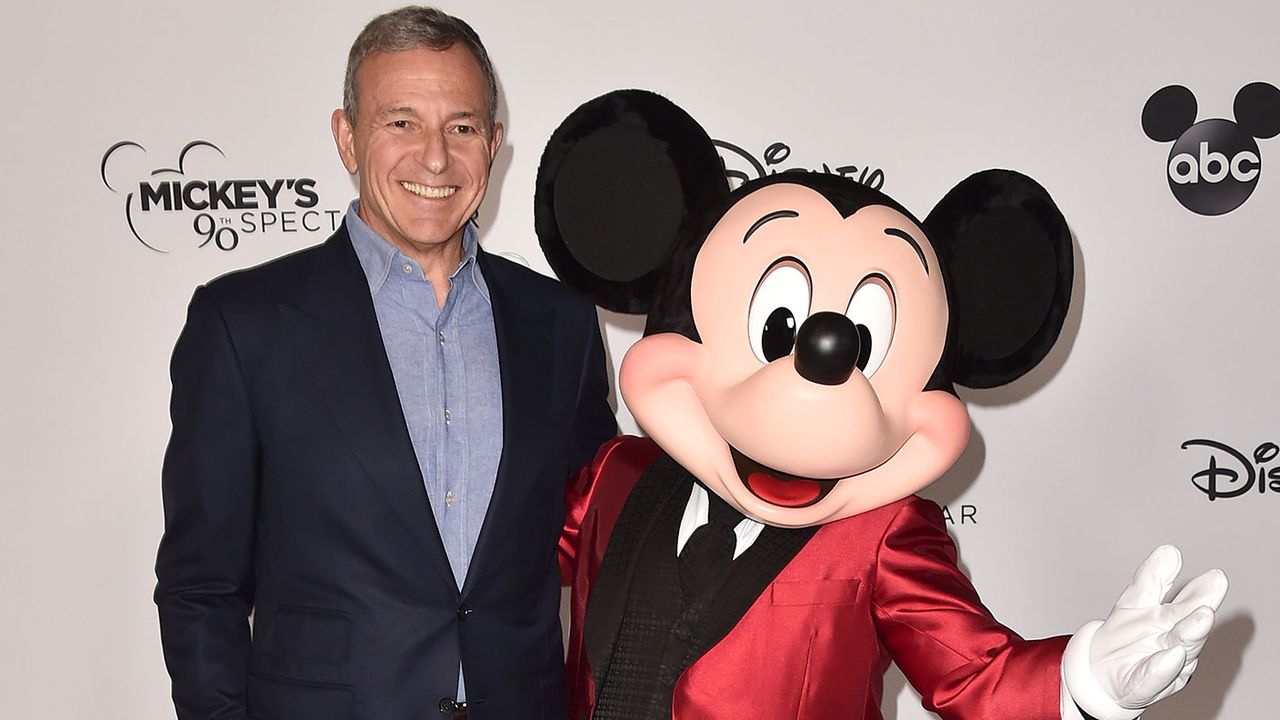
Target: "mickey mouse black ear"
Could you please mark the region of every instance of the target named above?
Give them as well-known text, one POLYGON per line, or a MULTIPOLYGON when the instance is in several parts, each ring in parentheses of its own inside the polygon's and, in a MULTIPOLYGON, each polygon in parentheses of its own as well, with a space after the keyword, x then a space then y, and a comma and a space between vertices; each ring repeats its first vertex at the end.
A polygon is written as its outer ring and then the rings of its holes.
POLYGON ((1170 85, 1159 90, 1148 99, 1142 111, 1142 127, 1149 138, 1158 142, 1171 142, 1176 140, 1189 128, 1194 124, 1197 111, 1197 105, 1194 95, 1188 88, 1178 85, 1170 85))
POLYGON ((1007 384, 1032 369, 1049 353, 1066 319, 1073 279, 1073 260, 1070 233, 1065 220, 1045 189, 1030 178, 1012 171, 989 170, 968 177, 944 197, 923 224, 944 268, 951 313, 947 351, 942 368, 951 381, 970 388, 988 388, 1007 384))
POLYGON ((1234 103, 1234 116, 1237 124, 1254 138, 1263 139, 1270 138, 1280 133, 1280 89, 1265 82, 1256 82, 1245 86, 1237 93, 1234 103))
POLYGON ((644 314, 650 307, 660 271, 677 245, 690 234, 690 225, 728 194, 728 184, 713 143, 701 126, 679 107, 652 92, 621 89, 595 99, 576 109, 556 130, 545 149, 538 172, 535 201, 535 226, 544 254, 560 279, 589 297, 598 305, 618 312, 644 314))

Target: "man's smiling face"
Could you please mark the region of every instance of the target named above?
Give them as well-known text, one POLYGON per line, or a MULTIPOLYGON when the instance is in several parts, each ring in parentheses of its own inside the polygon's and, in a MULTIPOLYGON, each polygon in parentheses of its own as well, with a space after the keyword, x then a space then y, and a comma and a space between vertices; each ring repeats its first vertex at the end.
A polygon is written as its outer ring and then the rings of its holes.
POLYGON ((421 48, 403 51, 374 53, 364 60, 357 73, 357 109, 354 123, 342 110, 334 111, 333 130, 342 161, 349 172, 359 173, 360 216, 375 232, 410 255, 439 249, 442 245, 461 242, 463 229, 484 198, 492 162, 502 140, 502 125, 491 122, 486 82, 477 61, 466 47, 457 44, 443 51, 421 48))

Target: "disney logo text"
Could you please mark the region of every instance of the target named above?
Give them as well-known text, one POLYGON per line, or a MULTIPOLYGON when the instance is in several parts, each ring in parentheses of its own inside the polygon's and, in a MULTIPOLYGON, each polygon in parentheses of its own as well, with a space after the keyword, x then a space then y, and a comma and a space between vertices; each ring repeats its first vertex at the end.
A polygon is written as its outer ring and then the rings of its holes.
POLYGON ((1280 446, 1271 442, 1264 442, 1257 446, 1250 457, 1223 443, 1206 439, 1194 439, 1183 442, 1181 448, 1201 447, 1209 449, 1207 467, 1192 474, 1191 479, 1192 485, 1207 496, 1210 501, 1222 498, 1233 498, 1241 496, 1256 488, 1257 494, 1280 493, 1280 465, 1267 469, 1266 465, 1280 456, 1280 446))
MULTIPOLYGON (((749 181, 782 172, 805 172, 811 169, 797 166, 779 167, 791 154, 791 148, 783 142, 774 142, 765 148, 761 161, 743 148, 722 140, 712 140, 719 152, 726 176, 734 189, 749 181)), ((885 178, 883 169, 849 164, 833 167, 824 161, 819 168, 812 171, 849 177, 877 191, 883 187, 885 178)))

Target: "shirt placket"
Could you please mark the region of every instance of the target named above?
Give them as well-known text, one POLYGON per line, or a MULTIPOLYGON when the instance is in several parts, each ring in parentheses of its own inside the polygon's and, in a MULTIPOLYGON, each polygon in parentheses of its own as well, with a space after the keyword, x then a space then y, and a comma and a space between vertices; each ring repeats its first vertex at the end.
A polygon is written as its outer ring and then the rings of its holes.
POLYGON ((440 370, 437 376, 439 383, 439 434, 436 445, 437 463, 441 470, 443 511, 448 520, 441 532, 448 532, 451 558, 459 587, 463 582, 468 564, 463 523, 464 513, 464 490, 457 481, 461 476, 455 466, 457 455, 451 451, 460 418, 454 405, 457 397, 452 376, 456 371, 454 364, 450 363, 446 345, 451 330, 457 294, 451 290, 437 316, 433 334, 428 340, 440 370))

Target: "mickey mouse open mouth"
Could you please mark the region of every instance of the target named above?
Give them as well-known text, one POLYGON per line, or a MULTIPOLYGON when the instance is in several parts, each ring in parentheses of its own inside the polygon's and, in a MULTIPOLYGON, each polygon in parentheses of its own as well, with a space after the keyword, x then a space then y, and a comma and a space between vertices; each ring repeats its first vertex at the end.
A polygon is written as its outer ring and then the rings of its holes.
POLYGON ((835 488, 839 479, 815 479, 790 474, 766 466, 747 456, 730 445, 730 451, 736 470, 743 485, 757 497, 771 504, 786 507, 806 507, 817 503, 835 488))

